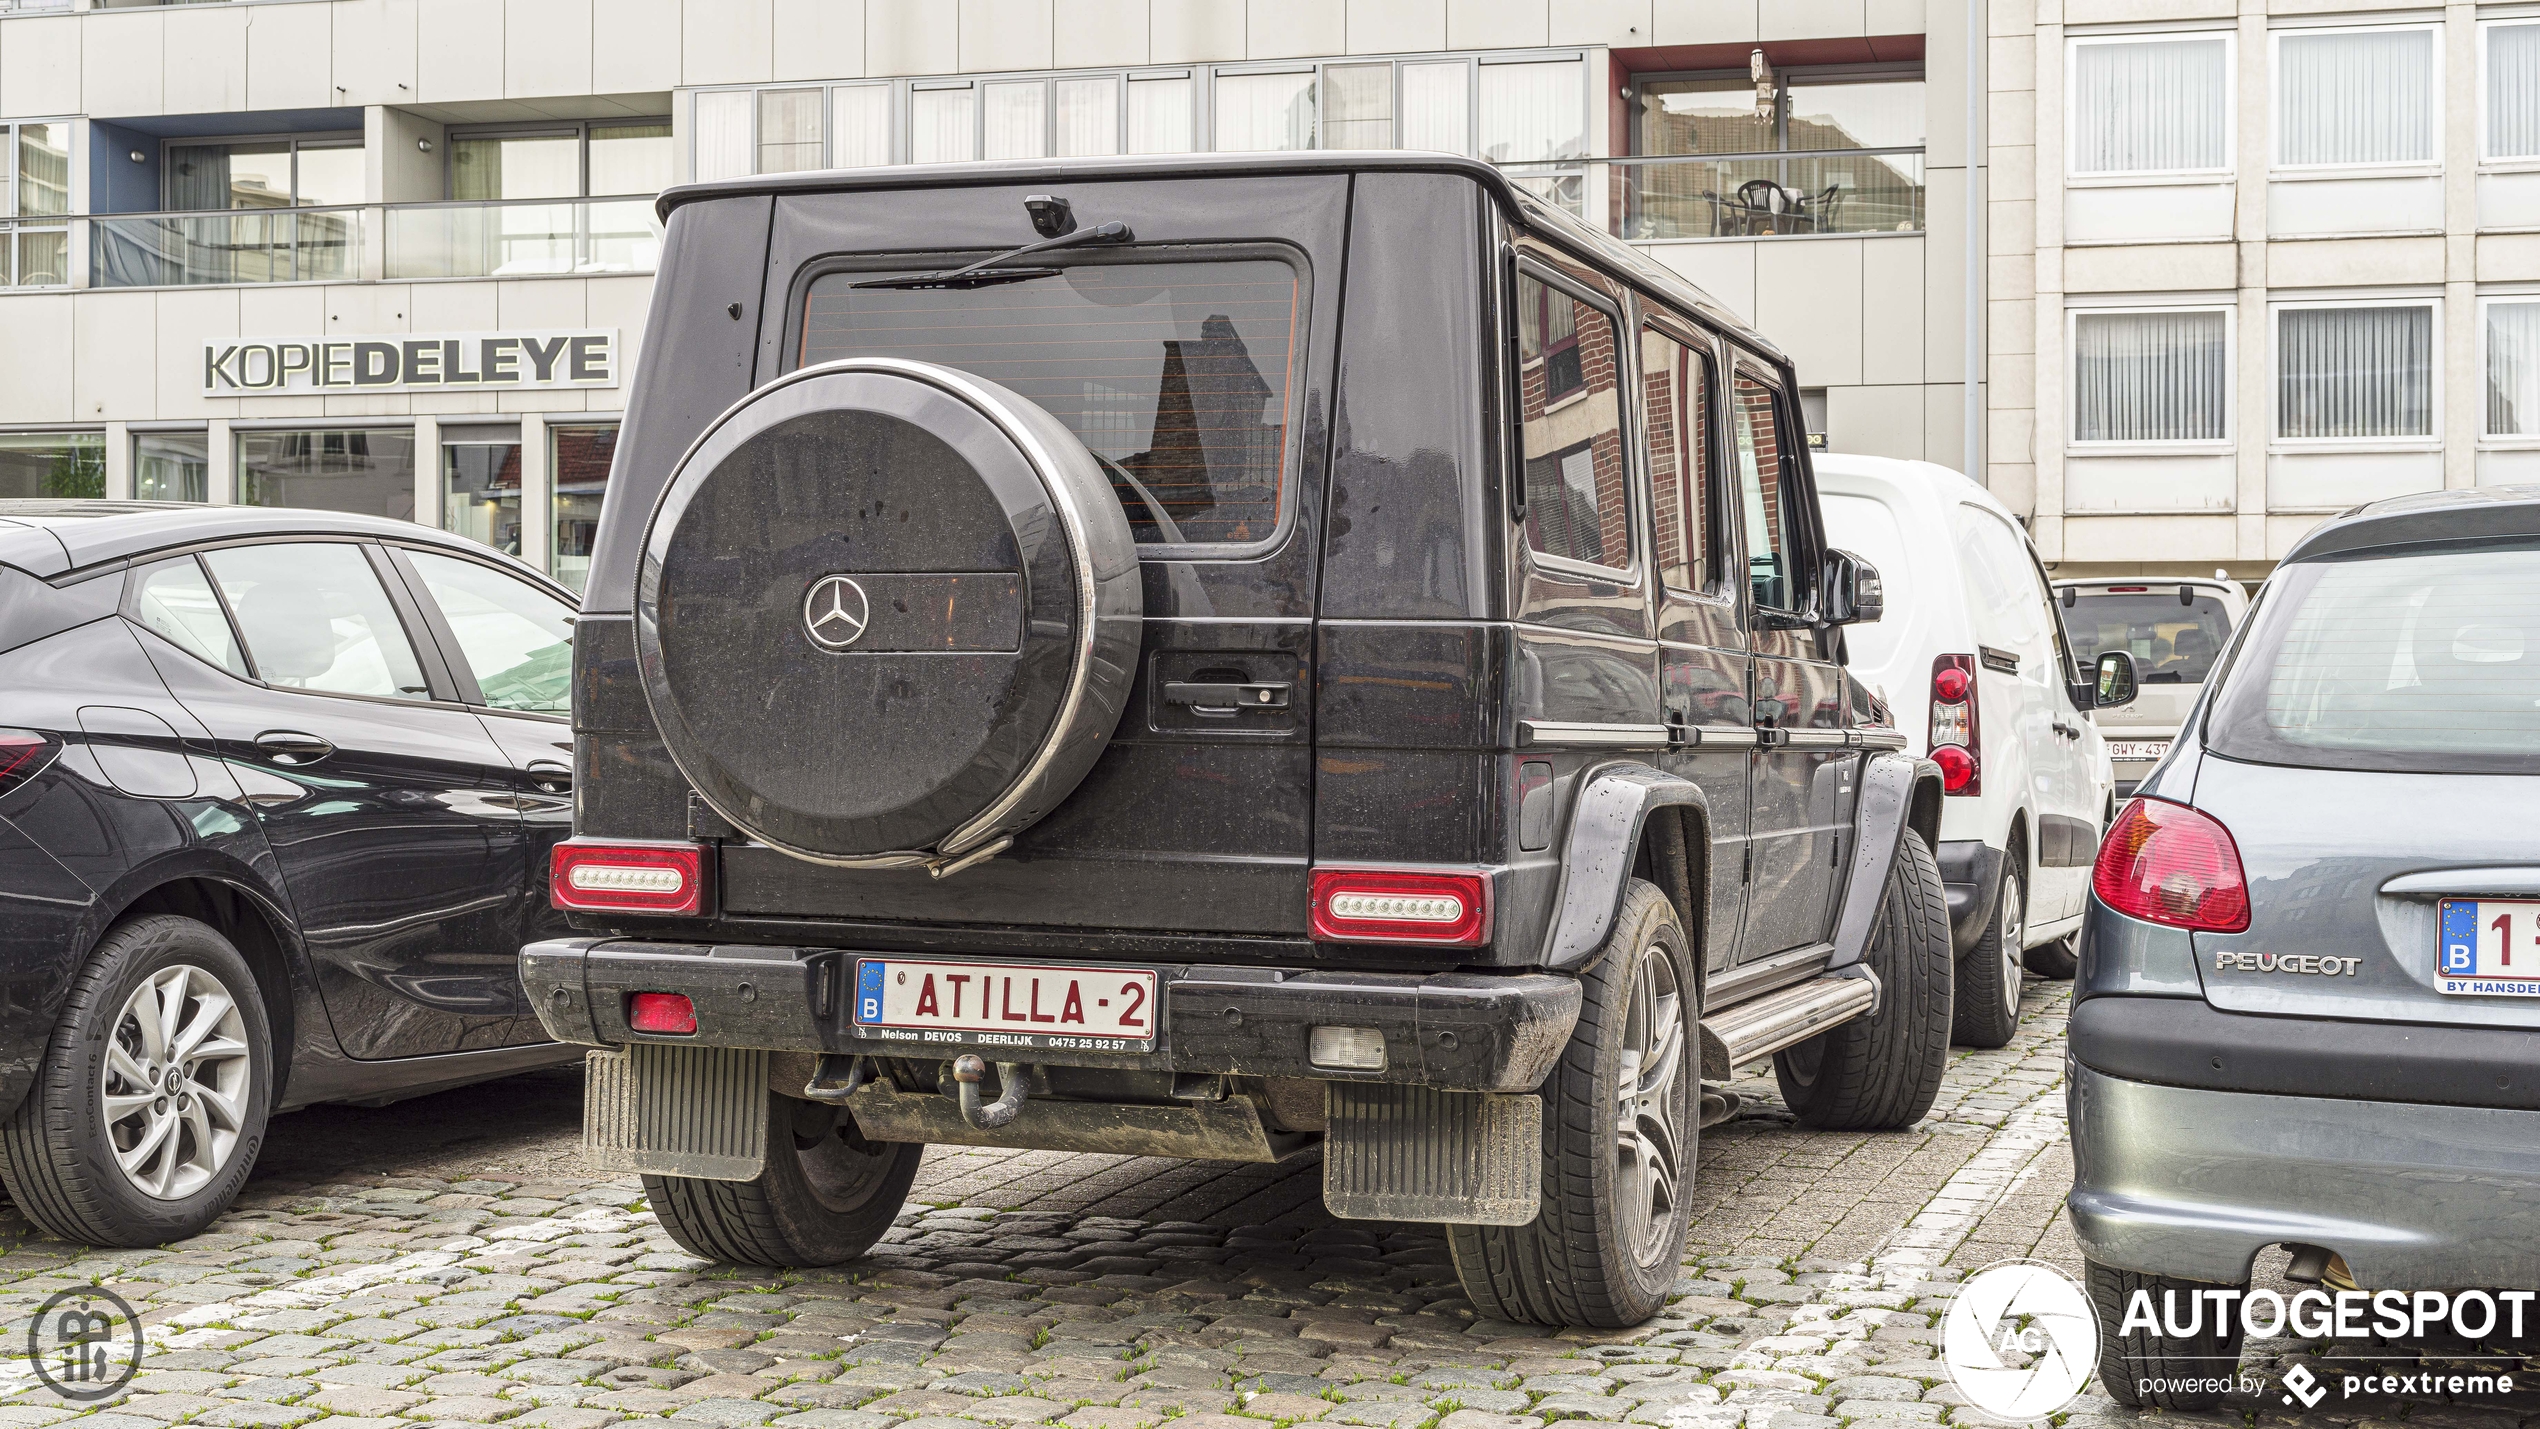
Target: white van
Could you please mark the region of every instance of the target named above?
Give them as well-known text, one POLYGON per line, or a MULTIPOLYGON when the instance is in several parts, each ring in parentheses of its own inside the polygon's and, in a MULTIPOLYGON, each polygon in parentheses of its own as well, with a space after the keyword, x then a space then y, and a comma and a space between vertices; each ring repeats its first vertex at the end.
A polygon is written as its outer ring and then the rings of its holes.
POLYGON ((1958 952, 1954 1040, 1972 1046, 2002 1046, 2014 1031, 2023 970, 2069 978, 2098 842, 2113 816, 2113 775, 2102 734, 2071 688, 2083 676, 2066 639, 2056 599, 2021 527, 2008 509, 1967 476, 1930 463, 1827 453, 1814 459, 1828 541, 1873 563, 1885 584, 1885 616, 1878 623, 1847 627, 1848 667, 1885 700, 1913 750, 1942 764, 1945 791, 1938 851, 1958 952))
POLYGON ((2072 580, 2055 582, 2068 634, 2085 668, 2104 650, 2128 650, 2136 665, 2140 690, 2134 703, 2101 719, 2116 777, 2117 797, 2126 799, 2169 751, 2172 740, 2200 698, 2208 675, 2249 605, 2243 587, 2218 573, 2214 579, 2143 578, 2072 580))

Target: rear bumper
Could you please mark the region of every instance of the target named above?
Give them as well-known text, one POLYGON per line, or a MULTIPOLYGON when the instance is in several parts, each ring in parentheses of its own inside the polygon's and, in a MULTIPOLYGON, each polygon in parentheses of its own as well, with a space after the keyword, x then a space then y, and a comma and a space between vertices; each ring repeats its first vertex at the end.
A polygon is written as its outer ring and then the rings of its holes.
POLYGON ((2521 1287, 2540 1283, 2540 1111, 2440 1106, 2185 1088, 2111 1077, 2072 1062, 2068 1093, 2075 1174, 2067 1205, 2081 1248, 2089 1260, 2129 1270, 2208 1282, 2245 1283, 2257 1250, 2290 1241, 2323 1246, 2342 1255, 2363 1287, 2396 1290, 2521 1287))
POLYGON ((1962 955, 1975 946, 1992 916, 2000 888, 2003 853, 1978 840, 1944 841, 1935 850, 1951 922, 1953 949, 1962 955))
POLYGON ((1539 1086, 1569 1040, 1582 1000, 1577 979, 1554 974, 1379 974, 1202 965, 1124 964, 1156 972, 1162 1013, 1152 1051, 1027 1048, 948 1033, 879 1035, 851 1024, 848 1005, 857 954, 837 949, 693 944, 580 937, 531 944, 521 952, 522 980, 549 1033, 560 1041, 605 1047, 641 1043, 900 1056, 933 1061, 973 1050, 994 1060, 1208 1074, 1413 1084, 1457 1090, 1519 1092, 1539 1086), (1372 1072, 1316 1067, 1308 1059, 1309 1031, 1318 1024, 1378 1028, 1387 1043, 1386 1067, 1372 1072), (679 992, 695 1005, 697 1032, 682 1037, 630 1032, 625 1019, 626 997, 635 992, 679 992))

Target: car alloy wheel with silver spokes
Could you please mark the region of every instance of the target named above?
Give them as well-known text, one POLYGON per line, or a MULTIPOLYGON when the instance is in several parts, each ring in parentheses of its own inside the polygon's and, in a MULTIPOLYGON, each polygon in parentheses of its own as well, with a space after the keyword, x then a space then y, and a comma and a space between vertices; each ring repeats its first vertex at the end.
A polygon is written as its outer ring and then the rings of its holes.
POLYGON ((1638 1263, 1648 1264, 1667 1251, 1657 1243, 1671 1225, 1678 1195, 1677 1170, 1680 1160, 1681 1081, 1686 1043, 1684 1001, 1668 951, 1652 944, 1642 950, 1633 978, 1620 1057, 1617 1093, 1614 1205, 1620 1224, 1622 1244, 1638 1263))
POLYGON ((2003 980, 2004 1005, 2016 1016, 2023 985, 2023 943, 2025 931, 2025 884, 2016 872, 2007 872, 1997 902, 1998 935, 2000 948, 1995 974, 2003 980))
POLYGON ((179 963, 152 972, 129 995, 114 1022, 102 1067, 101 1090, 107 1131, 118 1166, 134 1187, 158 1200, 183 1200, 213 1180, 236 1153, 254 1088, 247 1029, 235 999, 218 978, 198 966, 179 963))

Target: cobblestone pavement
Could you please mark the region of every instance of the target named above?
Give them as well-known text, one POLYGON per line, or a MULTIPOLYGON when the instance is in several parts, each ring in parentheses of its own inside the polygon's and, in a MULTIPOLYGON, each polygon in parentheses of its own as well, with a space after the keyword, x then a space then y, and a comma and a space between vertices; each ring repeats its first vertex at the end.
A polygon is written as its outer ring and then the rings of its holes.
MULTIPOLYGON (((597 1429, 625 1418, 667 1417, 703 1429, 1150 1429, 1279 1429, 1306 1422, 1371 1429, 1533 1429, 1665 1424, 1675 1429, 1893 1429, 1974 1422, 1934 1356, 1940 1318, 1961 1275, 2006 1256, 2080 1267, 2059 1203, 2071 1177, 2060 1079, 2066 991, 2032 982, 2012 1047, 1957 1055, 1932 1117, 1908 1133, 1826 1134, 1796 1128, 1765 1078, 1738 1083, 1743 1111, 1704 1136, 1695 1225, 1675 1299, 1657 1322, 1629 1333, 1558 1332, 1476 1319, 1432 1229, 1337 1221, 1322 1212, 1314 1159, 1266 1168, 1114 1157, 937 1149, 888 1244, 853 1267, 782 1273, 707 1264, 680 1252, 645 1211, 637 1182, 587 1175, 578 1156, 579 1075, 542 1073, 381 1109, 323 1108, 278 1119, 247 1196, 211 1233, 163 1250, 95 1252, 34 1237, 12 1214, 0 1219, 0 1295, 14 1351, 29 1311, 57 1289, 100 1282, 143 1311, 150 1348, 128 1391, 99 1407, 65 1405, 16 1359, 0 1360, 0 1428, 142 1429, 182 1422, 222 1429, 398 1429, 502 1423, 526 1429, 597 1429)), ((2325 1405, 2313 1422, 2502 1427, 2516 1411, 2422 1399, 2325 1405)), ((2253 1344, 2244 1367, 2269 1374, 2309 1358, 2325 1376, 2367 1359, 2443 1365, 2467 1347, 2312 1346, 2253 1344)), ((2211 1422, 2293 1420, 2272 1381, 2211 1422)), ((2133 1418, 2091 1393, 2069 1412, 2071 1429, 2133 1418)))

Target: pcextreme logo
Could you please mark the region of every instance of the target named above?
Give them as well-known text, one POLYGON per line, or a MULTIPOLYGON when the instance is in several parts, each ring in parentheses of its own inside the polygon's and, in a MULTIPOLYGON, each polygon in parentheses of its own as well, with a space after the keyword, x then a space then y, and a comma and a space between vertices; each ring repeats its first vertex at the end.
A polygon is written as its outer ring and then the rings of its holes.
POLYGON ((1943 1322, 1942 1357, 1954 1383, 1973 1407, 2000 1421, 2033 1422, 2063 1410, 2080 1392, 2092 1371, 2098 1344, 2098 1316, 2080 1285, 2056 1267, 2033 1261, 2009 1260, 1987 1266, 1962 1284, 1943 1322))

